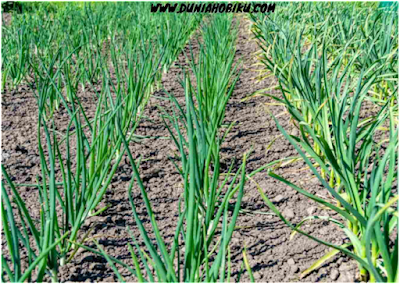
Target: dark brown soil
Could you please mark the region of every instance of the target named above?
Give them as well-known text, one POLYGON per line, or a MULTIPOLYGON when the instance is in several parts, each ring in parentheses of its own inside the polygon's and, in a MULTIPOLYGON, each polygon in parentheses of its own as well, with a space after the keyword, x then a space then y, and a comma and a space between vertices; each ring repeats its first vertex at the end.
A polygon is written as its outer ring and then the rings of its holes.
MULTIPOLYGON (((327 248, 305 237, 297 235, 290 241, 290 229, 271 212, 262 200, 255 184, 249 181, 246 186, 242 207, 247 210, 258 211, 250 215, 241 214, 231 243, 233 270, 231 281, 236 281, 243 262, 242 250, 245 245, 256 282, 292 282, 296 281, 315 282, 354 282, 357 276, 357 265, 342 255, 338 255, 303 279, 299 280, 299 274, 327 252, 327 248)), ((289 116, 282 106, 270 105, 274 102, 266 97, 255 97, 249 100, 241 101, 258 90, 273 86, 277 83, 271 77, 257 83, 257 59, 255 54, 258 50, 257 44, 252 38, 248 19, 242 16, 236 56, 243 59, 243 71, 226 111, 226 123, 236 122, 223 145, 222 151, 224 163, 229 164, 235 157, 239 162, 245 152, 254 146, 254 151, 248 160, 247 169, 248 173, 274 160, 296 155, 296 151, 281 135, 274 122, 267 112, 266 107, 276 116, 288 132, 296 131, 289 122, 289 116)), ((15 91, 8 90, 2 94, 2 161, 9 174, 18 183, 31 183, 40 172, 40 163, 37 148, 37 106, 32 90, 27 86, 21 86, 15 91)), ((139 143, 132 143, 131 150, 136 157, 143 156, 140 171, 162 234, 168 240, 172 240, 178 213, 178 200, 182 192, 182 179, 169 159, 176 151, 175 146, 169 139, 147 139, 139 143)), ((116 257, 127 263, 132 263, 127 245, 131 240, 126 230, 128 225, 140 241, 139 234, 129 204, 127 190, 132 171, 128 163, 122 162, 102 202, 113 205, 100 215, 89 219, 85 228, 94 227, 91 236, 97 239, 109 255, 116 257)), ((297 223, 309 214, 326 216, 332 214, 269 176, 264 171, 253 177, 266 194, 292 223, 297 223)), ((83 250, 73 261, 60 270, 61 281, 113 282, 117 280, 105 259, 83 250)), ((168 108, 168 102, 153 97, 147 107, 146 116, 136 133, 140 135, 169 137, 168 133, 160 117, 158 105, 168 108)), ((275 171, 311 192, 326 196, 324 189, 305 167, 303 163, 289 164, 275 171)), ((302 228, 318 237, 336 244, 342 244, 346 238, 335 226, 323 222, 312 222, 302 228)), ((178 65, 185 65, 185 56, 181 54, 177 62, 164 77, 162 84, 165 90, 175 95, 180 103, 184 104, 184 93, 178 81, 181 71, 178 65)), ((32 188, 20 187, 21 195, 31 208, 37 208, 37 194, 32 188)), ((136 187, 135 194, 140 215, 146 225, 150 224, 141 201, 140 194, 136 187)), ((93 110, 95 102, 91 93, 81 93, 83 106, 93 110)), ((136 281, 126 270, 120 269, 127 281, 136 281)), ((67 115, 60 115, 60 125, 67 125, 67 115)), ((250 281, 249 276, 245 272, 240 281, 250 281)), ((164 92, 158 91, 156 96, 165 96, 164 92)))

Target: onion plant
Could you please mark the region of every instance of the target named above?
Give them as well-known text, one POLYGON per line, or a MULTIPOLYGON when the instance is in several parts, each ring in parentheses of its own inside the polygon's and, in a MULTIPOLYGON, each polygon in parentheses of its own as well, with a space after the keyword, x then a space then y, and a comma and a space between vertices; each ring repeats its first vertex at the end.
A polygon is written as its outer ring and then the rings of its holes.
POLYGON ((225 116, 226 105, 232 94, 236 83, 239 77, 237 68, 239 63, 234 63, 236 47, 235 49, 238 27, 233 22, 233 17, 226 15, 214 15, 209 22, 202 27, 202 34, 203 42, 199 44, 199 54, 196 58, 191 48, 190 63, 191 69, 196 79, 196 90, 195 94, 200 114, 201 120, 206 124, 205 134, 209 135, 221 127, 225 116))
MULTIPOLYGON (((77 49, 77 58, 82 59, 78 66, 85 71, 80 83, 85 84, 89 77, 92 82, 98 81, 102 75, 99 63, 101 57, 110 57, 110 41, 117 42, 125 48, 124 43, 133 38, 142 38, 145 44, 154 46, 154 56, 158 58, 163 53, 161 68, 166 72, 180 52, 191 35, 201 21, 202 15, 185 13, 179 14, 151 14, 150 9, 150 3, 64 3, 57 5, 55 10, 52 4, 30 5, 26 2, 22 5, 30 7, 30 12, 25 12, 21 14, 14 14, 10 25, 3 26, 2 53, 3 87, 9 80, 12 87, 16 87, 29 73, 30 61, 35 66, 39 65, 38 56, 48 66, 60 48, 65 47, 70 51, 77 49)), ((156 80, 161 80, 161 71, 157 75, 156 80)))
POLYGON ((287 139, 291 142, 307 164, 329 193, 330 198, 322 198, 303 189, 271 171, 270 176, 288 185, 300 193, 339 214, 344 221, 338 220, 324 216, 310 216, 301 221, 297 226, 290 224, 265 195, 260 188, 260 193, 267 204, 279 217, 295 231, 307 236, 316 241, 335 249, 303 273, 302 277, 338 252, 342 252, 353 258, 359 263, 361 280, 375 282, 395 282, 398 278, 398 239, 396 231, 398 227, 398 220, 397 209, 398 195, 395 189, 397 152, 398 142, 398 131, 395 127, 393 111, 382 109, 380 113, 380 119, 358 133, 354 130, 353 126, 359 115, 361 103, 355 101, 364 99, 362 94, 352 102, 352 107, 344 107, 344 102, 336 109, 338 117, 332 126, 332 137, 335 142, 332 149, 324 138, 316 133, 309 124, 302 121, 301 131, 302 137, 295 137, 290 135, 281 127, 275 118, 278 127, 287 139), (321 219, 327 220, 338 226, 347 235, 349 242, 339 246, 314 237, 300 229, 306 220, 321 219), (375 143, 373 136, 384 120, 390 113, 390 133, 388 146, 383 143, 375 143), (320 174, 315 165, 314 160, 327 171, 332 170, 336 177, 342 181, 337 189, 320 174), (320 144, 322 152, 328 157, 324 162, 320 157, 310 146, 311 139, 320 144), (345 109, 358 111, 354 116, 350 115, 343 121, 339 115, 344 115, 345 109), (356 147, 356 143, 361 143, 360 148, 356 147))
MULTIPOLYGON (((183 45, 189 34, 183 36, 173 33, 162 46, 154 46, 152 41, 155 34, 152 30, 139 30, 129 40, 123 32, 128 30, 128 24, 117 25, 121 30, 108 30, 101 22, 110 19, 117 22, 119 13, 124 12, 116 6, 102 5, 94 7, 85 6, 80 10, 72 9, 68 4, 65 9, 58 11, 53 20, 57 23, 51 33, 47 28, 41 35, 35 32, 35 27, 43 27, 52 22, 45 14, 43 20, 33 15, 30 27, 33 31, 22 44, 27 47, 33 46, 34 50, 26 60, 31 68, 34 81, 31 85, 36 91, 39 112, 38 141, 41 164, 41 175, 37 177, 37 183, 27 185, 39 190, 40 217, 31 216, 17 190, 9 177, 8 180, 9 189, 3 188, 3 196, 7 193, 14 198, 1 200, 4 211, 9 217, 3 219, 3 226, 8 242, 11 259, 3 259, 3 268, 7 275, 9 281, 19 281, 36 277, 36 281, 41 282, 46 274, 57 283, 58 267, 64 265, 72 260, 80 243, 84 241, 90 231, 80 237, 80 229, 88 218, 101 212, 107 207, 97 208, 100 203, 125 152, 123 142, 128 143, 135 137, 134 133, 154 87, 157 76, 161 71, 162 64, 170 64, 173 57, 182 47, 168 41, 177 41, 183 45), (79 92, 79 84, 95 93, 98 100, 94 119, 90 119, 80 103, 79 92), (53 113, 60 108, 66 109, 70 120, 65 134, 55 129, 57 116, 53 113), (28 261, 30 265, 26 273, 21 272, 20 244, 28 254, 28 261), (17 225, 12 215, 12 203, 14 199, 20 221, 17 225), (93 83, 102 79, 101 91, 97 91, 93 83), (114 66, 114 74, 108 68, 108 58, 114 66), (124 140, 117 131, 116 123, 124 134, 124 140), (110 48, 104 53, 103 45, 106 41, 110 48), (65 34, 61 33, 60 27, 69 31, 65 34), (116 77, 116 83, 111 79, 112 75, 116 77), (163 60, 167 54, 170 61, 163 60), (101 18, 105 13, 106 19, 101 18)), ((38 15, 44 15, 46 10, 39 6, 38 15)), ((183 28, 193 29, 195 24, 192 20, 192 26, 183 28)), ((129 15, 135 17, 136 10, 129 15)), ((5 178, 7 174, 3 168, 5 178)))
POLYGON ((326 46, 329 57, 346 56, 346 60, 350 60, 358 52, 360 54, 352 68, 352 72, 359 74, 364 63, 371 67, 378 62, 381 66, 381 80, 375 84, 374 89, 371 93, 371 100, 378 103, 382 103, 382 98, 389 87, 389 93, 394 91, 395 87, 398 58, 398 18, 398 4, 393 4, 390 9, 378 8, 375 2, 360 6, 358 3, 310 3, 279 3, 276 13, 267 16, 260 14, 252 14, 251 16, 256 25, 253 30, 259 40, 264 53, 261 58, 268 68, 279 76, 279 72, 287 72, 292 58, 292 54, 296 51, 298 44, 299 32, 302 36, 301 49, 307 48, 317 43, 318 47, 315 51, 321 54, 322 41, 326 41, 326 46), (341 53, 346 48, 346 54, 341 53))
POLYGON ((32 5, 32 13, 26 13, 13 15, 13 20, 10 26, 3 27, 4 35, 2 48, 3 90, 8 80, 14 89, 26 76, 29 83, 34 76, 36 83, 40 77, 40 88, 46 88, 49 93, 46 114, 46 119, 51 118, 54 112, 60 106, 60 100, 40 65, 49 66, 50 76, 58 82, 58 87, 69 85, 64 82, 67 78, 72 81, 72 85, 77 88, 79 83, 85 89, 87 84, 96 84, 103 76, 101 68, 102 60, 110 60, 120 84, 129 84, 130 89, 135 88, 132 84, 132 76, 147 76, 155 67, 160 68, 152 78, 152 85, 148 92, 152 92, 153 88, 161 81, 162 70, 167 71, 184 45, 201 20, 201 15, 191 15, 186 13, 177 15, 163 14, 150 14, 150 3, 87 3, 82 6, 75 3, 68 3, 59 6, 55 12, 50 5, 32 5), (145 67, 142 71, 140 66, 145 67))
POLYGON ((327 190, 328 197, 312 194, 270 170, 269 175, 339 215, 341 219, 335 219, 328 216, 309 216, 296 225, 290 223, 277 209, 259 187, 260 193, 267 204, 279 217, 295 231, 334 249, 301 275, 304 276, 334 254, 342 252, 355 259, 359 265, 361 280, 375 282, 393 282, 398 280, 398 241, 397 237, 398 223, 397 207, 398 195, 395 189, 398 136, 395 120, 395 107, 392 102, 398 100, 396 87, 393 92, 386 92, 386 100, 376 112, 365 114, 367 110, 371 108, 370 91, 384 77, 399 77, 389 71, 383 57, 371 62, 362 49, 355 52, 352 48, 355 39, 350 39, 333 55, 329 46, 332 41, 332 33, 326 24, 319 41, 315 40, 304 46, 303 31, 298 33, 294 44, 288 41, 288 33, 276 26, 277 34, 273 41, 265 31, 269 29, 259 22, 258 37, 262 40, 268 40, 272 45, 268 50, 262 42, 265 54, 263 58, 267 68, 275 72, 283 98, 269 95, 284 105, 301 133, 297 136, 290 135, 282 128, 275 117, 276 124, 285 137, 291 142, 313 173, 327 190), (300 229, 306 220, 323 219, 333 223, 347 235, 348 241, 340 246, 321 240, 300 229), (273 70, 275 59, 280 64, 273 70), (278 46, 290 46, 280 51, 278 46))
MULTIPOLYGON (((160 25, 156 22, 161 22, 164 24, 158 28, 153 29, 156 33, 155 39, 156 37, 157 46, 167 46, 168 51, 164 56, 162 65, 163 67, 163 72, 166 73, 175 60, 182 49, 185 45, 192 34, 197 28, 202 18, 202 14, 196 13, 192 15, 185 13, 181 14, 171 13, 158 13, 154 19, 156 25, 160 25)), ((149 12, 148 6, 144 10, 149 12)))
POLYGON ((1 65, 2 71, 2 89, 3 91, 9 79, 10 88, 15 89, 25 77, 27 72, 29 72, 29 65, 28 60, 30 53, 27 31, 27 23, 23 22, 20 27, 14 27, 8 30, 3 28, 2 35, 2 61, 1 65))
MULTIPOLYGON (((246 155, 240 168, 236 173, 232 172, 232 165, 226 174, 221 173, 219 155, 220 146, 215 132, 213 140, 203 134, 206 130, 193 100, 192 88, 187 77, 185 84, 186 111, 178 107, 178 112, 167 118, 178 132, 172 137, 179 147, 181 154, 181 166, 179 170, 182 176, 184 188, 183 196, 180 202, 179 217, 175 230, 174 239, 170 245, 162 238, 147 192, 142 182, 136 163, 129 149, 128 144, 124 142, 133 171, 133 175, 128 191, 133 214, 142 238, 146 247, 146 251, 139 247, 136 239, 129 229, 136 251, 129 245, 135 270, 134 274, 140 282, 176 282, 180 281, 191 282, 202 282, 229 281, 230 275, 230 259, 229 244, 239 212, 241 200, 244 192, 246 155), (135 180, 138 184, 151 224, 151 230, 146 228, 139 216, 132 191, 135 180), (229 210, 231 202, 235 202, 233 212, 229 210), (150 234, 155 236, 155 243, 151 241, 150 234), (179 252, 184 251, 184 256, 179 252), (143 264, 143 270, 139 264, 143 264), (183 123, 183 130, 180 130, 183 123), (183 111, 183 116, 179 115, 183 111)), ((123 277, 118 271, 115 265, 117 261, 107 255, 98 244, 99 252, 92 250, 91 251, 102 254, 110 264, 120 281, 124 281, 123 277)), ((118 124, 119 135, 124 139, 123 131, 118 124)), ((171 100, 175 101, 171 95, 171 100)))
MULTIPOLYGON (((383 9, 379 13, 375 13, 372 17, 373 23, 367 25, 363 34, 365 43, 361 48, 368 49, 366 53, 368 57, 368 65, 372 66, 375 62, 384 67, 381 72, 381 81, 376 84, 372 96, 374 101, 382 105, 388 100, 387 94, 394 92, 397 87, 398 61, 398 6, 397 3, 388 11, 383 9)), ((394 107, 394 102, 391 103, 394 107)))
MULTIPOLYGON (((324 112, 324 108, 317 109, 326 101, 326 97, 320 95, 321 86, 313 83, 314 78, 318 75, 314 70, 319 57, 325 52, 328 61, 336 61, 341 60, 342 67, 352 60, 355 64, 349 64, 346 72, 356 76, 360 76, 361 69, 378 68, 377 77, 369 91, 368 100, 378 104, 379 109, 390 97, 391 105, 397 109, 395 99, 391 94, 397 90, 396 82, 398 73, 392 68, 397 65, 397 40, 398 36, 392 27, 398 25, 395 11, 384 12, 373 7, 361 8, 354 4, 320 3, 292 3, 287 5, 282 5, 279 13, 266 17, 257 14, 251 15, 255 25, 253 30, 263 52, 260 58, 265 67, 280 80, 285 90, 285 98, 290 104, 299 109, 307 122, 311 123, 316 113, 321 112, 325 117, 325 129, 330 122, 329 114, 324 112), (305 13, 311 14, 306 18, 298 18, 305 13), (355 17, 342 17, 348 14, 355 17), (381 32, 371 32, 372 30, 381 32)), ((318 145, 314 142, 314 150, 319 153, 318 145)), ((320 129, 319 133, 323 135, 328 131, 320 129)), ((286 104, 276 97, 272 96, 281 103, 286 104)), ((322 176, 326 174, 323 169, 322 176)), ((317 123, 316 128, 320 127, 317 123)))
MULTIPOLYGON (((141 282, 147 281, 172 282, 201 282, 230 281, 231 265, 229 243, 233 233, 244 191, 246 154, 238 171, 233 173, 233 163, 227 173, 222 173, 220 161, 220 146, 224 136, 228 130, 220 134, 226 105, 238 78, 233 62, 235 37, 224 37, 229 34, 232 18, 228 16, 218 16, 209 22, 209 27, 203 29, 204 44, 200 46, 200 52, 192 68, 195 74, 196 86, 192 84, 187 74, 182 82, 185 93, 186 108, 181 107, 173 95, 169 95, 169 99, 173 106, 171 114, 164 110, 163 119, 179 152, 180 165, 175 164, 183 179, 183 194, 179 207, 179 216, 173 241, 170 245, 163 239, 135 161, 126 142, 125 148, 134 171, 128 192, 134 218, 146 247, 146 251, 138 246, 137 240, 130 231, 137 252, 129 245, 136 277, 141 282), (146 229, 137 211, 137 207, 131 191, 136 180, 151 223, 151 230, 146 229), (216 49, 223 42, 225 54, 216 49), (227 39, 219 42, 219 37, 227 39), (155 242, 150 241, 154 234, 155 242), (214 75, 222 81, 214 79, 214 75), (179 253, 184 249, 184 254, 179 253), (143 264, 143 270, 139 264, 143 264)), ((121 282, 125 280, 118 271, 115 265, 117 261, 106 254, 98 244, 99 251, 91 251, 102 254, 107 260, 121 282)), ((120 137, 124 138, 121 124, 117 124, 120 137)))
POLYGON ((36 92, 39 118, 38 125, 38 137, 41 171, 34 184, 14 184, 3 167, 3 173, 8 185, 2 184, 2 220, 11 259, 2 255, 3 280, 21 282, 34 278, 41 283, 47 274, 53 282, 57 282, 58 268, 72 260, 80 244, 86 240, 90 230, 82 236, 79 231, 89 217, 104 211, 107 207, 98 207, 125 152, 124 146, 135 137, 134 132, 144 112, 145 107, 163 68, 169 68, 200 20, 202 16, 181 15, 163 16, 160 22, 149 14, 143 15, 138 12, 141 8, 150 11, 149 5, 140 6, 129 3, 118 5, 107 3, 80 6, 73 3, 67 3, 52 11, 48 5, 31 6, 35 13, 14 15, 11 26, 3 29, 7 35, 3 41, 2 66, 4 71, 3 88, 10 77, 14 88, 29 74, 28 82, 36 92), (39 191, 40 216, 31 216, 17 189, 18 186, 31 186, 39 191), (95 93, 97 100, 95 115, 91 120, 81 105, 79 85, 95 93), (57 119, 55 111, 61 108, 69 114, 69 122, 65 132, 56 129, 57 119), (22 250, 29 254, 24 260, 30 266, 23 272, 22 250), (97 91, 94 84, 101 81, 101 90, 97 91), (141 24, 132 29, 132 19, 141 24), (172 32, 172 28, 181 30, 183 34, 172 32))
MULTIPOLYGON (((71 80, 65 79, 66 97, 54 79, 51 71, 42 64, 42 69, 47 76, 48 82, 54 89, 63 107, 68 113, 70 120, 64 135, 55 129, 55 121, 45 119, 46 105, 49 93, 46 88, 38 88, 37 96, 39 112, 38 141, 42 175, 37 177, 37 184, 25 185, 38 188, 40 209, 39 226, 27 210, 23 201, 11 180, 7 179, 11 189, 10 194, 17 200, 16 204, 25 234, 21 241, 29 255, 29 263, 36 263, 38 270, 36 275, 37 281, 41 281, 47 272, 53 281, 57 282, 58 267, 72 261, 78 247, 74 244, 83 242, 90 231, 78 239, 80 230, 87 218, 103 211, 108 207, 97 208, 111 181, 125 152, 122 147, 122 142, 131 141, 134 129, 124 130, 126 138, 117 137, 116 122, 121 127, 121 120, 116 117, 124 118, 125 125, 137 125, 136 120, 141 119, 138 110, 143 108, 146 101, 142 99, 145 93, 141 86, 127 94, 114 86, 107 71, 103 71, 103 84, 102 89, 98 96, 98 101, 94 118, 90 120, 82 107, 76 92, 76 88, 71 85, 71 80), (125 109, 129 103, 133 106, 129 108, 132 113, 127 116, 125 109), (36 243, 36 247, 32 247, 32 243, 36 243), (46 150, 42 145, 48 145, 46 150), (41 262, 35 261, 40 257, 41 262)), ((19 258, 12 258, 14 270, 6 269, 9 273, 9 280, 18 280, 21 276, 19 262, 19 258)), ((11 238, 16 240, 20 237, 17 229, 11 232, 11 238)), ((151 78, 144 82, 144 88, 147 89, 151 78)), ((4 188, 3 195, 8 194, 4 188)), ((15 222, 8 220, 10 224, 15 222)), ((6 223, 4 218, 3 227, 6 223)))
MULTIPOLYGON (((320 79, 323 73, 315 72, 316 64, 316 59, 318 58, 319 46, 315 40, 312 44, 306 51, 302 50, 305 43, 302 32, 296 32, 289 30, 285 30, 275 24, 273 29, 270 24, 259 23, 256 31, 256 35, 260 40, 260 45, 265 53, 262 56, 262 61, 268 69, 276 75, 282 87, 284 100, 272 95, 266 94, 281 103, 290 107, 287 109, 290 113, 292 108, 297 110, 305 122, 312 124, 319 135, 328 135, 327 140, 329 143, 329 129, 330 117, 325 108, 319 108, 326 103, 328 94, 323 92, 323 83, 320 79), (319 124, 313 121, 320 119, 319 124), (276 30, 272 34, 270 29, 276 30)), ((313 149, 319 154, 321 154, 318 143, 314 142, 313 149)), ((326 25, 319 28, 326 34, 327 25, 326 25)), ((322 176, 325 177, 325 169, 322 169, 322 176)), ((342 66, 337 62, 331 66, 342 66)), ((300 127, 297 123, 295 127, 300 127)), ((336 72, 340 71, 337 68, 336 72)))

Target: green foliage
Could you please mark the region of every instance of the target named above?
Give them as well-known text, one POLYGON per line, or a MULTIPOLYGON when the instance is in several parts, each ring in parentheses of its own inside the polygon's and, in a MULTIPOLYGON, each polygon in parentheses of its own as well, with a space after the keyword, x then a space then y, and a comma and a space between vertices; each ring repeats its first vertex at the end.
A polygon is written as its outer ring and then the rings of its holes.
POLYGON ((200 21, 200 15, 150 15, 149 3, 100 3, 92 4, 56 3, 34 3, 30 12, 14 14, 10 26, 3 26, 2 50, 3 88, 14 88, 23 83, 28 83, 35 92, 38 108, 38 142, 41 171, 34 184, 15 184, 2 167, 6 183, 2 183, 2 222, 11 259, 2 258, 2 280, 15 282, 32 281, 34 276, 36 282, 47 280, 46 275, 54 282, 58 282, 58 269, 73 259, 78 249, 89 235, 90 230, 82 235, 81 227, 89 217, 100 213, 108 208, 99 205, 122 159, 127 154, 125 146, 135 138, 135 131, 143 115, 145 106, 161 77, 162 71, 169 68, 200 21), (26 206, 17 189, 21 185, 35 188, 39 193, 40 216, 36 221, 26 206), (80 94, 86 90, 91 91, 97 100, 94 118, 89 115, 82 106, 80 94), (55 129, 58 109, 66 110, 70 121, 66 129, 55 129), (21 251, 27 251, 29 267, 24 271, 21 262, 21 251), (179 33, 172 32, 171 25, 183 32, 179 33))
MULTIPOLYGON (((231 34, 232 17, 223 15, 211 19, 210 23, 203 28, 203 40, 198 57, 191 56, 192 68, 195 74, 196 86, 195 88, 186 74, 182 83, 185 91, 185 108, 181 107, 174 96, 170 94, 169 99, 172 104, 172 115, 165 110, 163 119, 179 152, 180 164, 176 166, 182 177, 184 190, 179 207, 179 216, 173 241, 169 245, 162 237, 147 193, 141 179, 135 162, 126 143, 125 145, 134 173, 129 189, 129 197, 134 217, 148 253, 137 245, 137 240, 132 236, 136 251, 129 245, 136 277, 141 282, 182 282, 205 282, 230 281, 231 263, 229 245, 240 209, 241 200, 244 194, 246 154, 238 171, 234 174, 232 165, 227 173, 222 173, 220 166, 220 145, 226 133, 220 133, 221 124, 223 120, 227 103, 238 77, 233 66, 236 36, 236 30, 231 34), (145 227, 137 212, 136 205, 132 195, 132 189, 135 179, 140 189, 141 196, 146 206, 146 210, 151 222, 151 230, 145 227), (210 105, 221 106, 218 110, 211 113, 207 103, 202 102, 207 99, 211 101, 210 105), (151 241, 150 235, 155 236, 155 242, 151 241), (221 82, 215 80, 212 76, 216 76, 221 82), (218 41, 218 36, 226 41, 218 41), (140 269, 139 262, 145 267, 140 269), (225 52, 220 51, 221 46, 225 52)), ((100 254, 104 255, 120 280, 125 280, 115 267, 116 261, 110 257, 98 246, 100 254)))
MULTIPOLYGON (((295 231, 346 254, 358 261, 362 281, 397 282, 397 237, 394 246, 392 240, 398 227, 398 216, 394 208, 399 198, 395 188, 398 140, 397 117, 398 43, 398 16, 396 7, 389 11, 360 7, 356 5, 330 3, 324 4, 293 3, 282 7, 269 19, 256 14, 252 17, 255 24, 254 32, 263 51, 261 59, 268 70, 278 78, 282 98, 269 94, 265 94, 284 104, 300 134, 296 136, 290 135, 282 128, 274 116, 278 128, 293 145, 314 174, 320 181, 337 204, 333 204, 327 199, 310 193, 271 171, 268 175, 285 183, 302 194, 339 214, 344 221, 328 219, 339 227, 348 237, 351 245, 338 246, 318 239, 300 229, 305 220, 296 226, 290 224, 260 190, 267 205, 295 231), (376 98, 377 89, 383 92, 376 98)), ((327 216, 311 216, 316 220, 327 216)))
POLYGON ((50 78, 56 81, 58 87, 72 86, 75 91, 80 86, 84 89, 86 85, 99 82, 103 72, 101 66, 103 58, 111 62, 119 81, 119 86, 128 85, 126 92, 134 92, 134 82, 138 76, 143 76, 150 81, 145 83, 151 88, 145 89, 147 99, 154 88, 158 86, 161 79, 162 70, 167 71, 200 21, 201 15, 159 13, 155 14, 150 13, 150 3, 131 3, 127 2, 119 3, 61 2, 33 3, 34 11, 13 15, 10 25, 3 26, 2 49, 2 89, 9 88, 15 88, 24 81, 30 83, 33 79, 48 93, 46 105, 46 119, 51 118, 53 114, 59 107, 61 102, 53 86, 49 82, 50 78), (51 10, 52 5, 59 7, 56 11, 51 10), (50 70, 47 76, 44 66, 50 70), (138 66, 144 66, 143 70, 138 66))

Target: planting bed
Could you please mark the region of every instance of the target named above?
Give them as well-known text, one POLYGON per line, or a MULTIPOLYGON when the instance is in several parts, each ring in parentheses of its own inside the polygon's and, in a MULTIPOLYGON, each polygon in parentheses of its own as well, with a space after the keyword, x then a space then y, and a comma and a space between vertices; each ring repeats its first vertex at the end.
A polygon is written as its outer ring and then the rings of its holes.
MULTIPOLYGON (((325 254, 327 248, 299 234, 289 241, 291 230, 265 205, 253 181, 247 181, 242 207, 231 242, 232 266, 231 282, 237 280, 243 261, 242 249, 246 246, 249 262, 257 282, 290 282, 295 281, 318 282, 354 282, 357 277, 357 264, 340 254, 328 261, 303 279, 299 279, 300 273, 325 254)), ((250 30, 250 21, 245 16, 235 16, 240 23, 237 45, 236 60, 243 59, 243 70, 232 96, 227 105, 225 123, 237 122, 222 145, 222 169, 227 170, 233 158, 240 161, 244 153, 253 147, 254 151, 248 159, 246 170, 247 174, 274 160, 297 155, 296 151, 282 135, 268 112, 267 108, 276 116, 283 127, 290 133, 296 130, 288 123, 290 118, 282 106, 273 105, 273 99, 261 97, 242 100, 256 91, 276 85, 276 81, 271 77, 258 82, 255 77, 259 76, 256 53, 259 49, 250 30)), ((176 148, 172 141, 168 139, 169 135, 160 117, 159 105, 167 109, 171 104, 161 98, 166 96, 164 90, 155 92, 146 108, 145 117, 137 129, 136 134, 151 137, 137 142, 131 142, 130 147, 134 158, 143 157, 139 169, 156 217, 162 236, 166 238, 166 243, 172 239, 178 217, 178 202, 183 190, 182 179, 169 157, 175 154, 176 148)), ((23 83, 15 91, 7 90, 2 94, 2 162, 8 173, 16 183, 33 183, 36 175, 40 173, 40 161, 37 146, 37 124, 38 114, 36 100, 29 86, 23 83)), ((127 263, 131 263, 131 257, 126 244, 132 240, 125 228, 130 227, 137 238, 141 240, 132 213, 127 190, 133 171, 127 160, 122 161, 101 203, 110 204, 109 208, 98 216, 88 218, 82 233, 92 228, 90 236, 96 239, 108 254, 127 263)), ((288 219, 295 223, 312 214, 327 215, 332 214, 270 176, 264 171, 254 176, 254 180, 288 219)), ((76 281, 113 282, 118 280, 104 258, 82 250, 71 263, 61 268, 60 277, 61 282, 76 281)), ((276 169, 277 173, 313 193, 326 194, 319 182, 302 161, 276 169)), ((162 87, 168 92, 174 94, 181 105, 185 103, 184 91, 178 80, 181 76, 180 64, 185 66, 185 55, 181 54, 173 67, 163 76, 162 87)), ((339 245, 344 243, 346 236, 333 225, 322 221, 313 221, 312 225, 307 225, 302 228, 318 237, 339 245)), ((38 216, 37 190, 29 187, 20 187, 20 193, 32 214, 38 216)), ((77 94, 88 113, 95 114, 95 101, 93 92, 81 92, 77 94)), ((134 188, 135 204, 145 226, 150 226, 138 188, 134 188)), ((61 109, 56 115, 57 129, 65 129, 69 121, 67 113, 61 109)), ((121 274, 129 281, 135 281, 127 270, 120 269, 121 274)), ((195 37, 191 37, 195 54, 198 50, 195 37)), ((240 281, 249 281, 249 275, 245 272, 240 281)), ((93 246, 92 242, 86 241, 87 246, 93 246)), ((189 53, 188 45, 183 52, 189 53)))

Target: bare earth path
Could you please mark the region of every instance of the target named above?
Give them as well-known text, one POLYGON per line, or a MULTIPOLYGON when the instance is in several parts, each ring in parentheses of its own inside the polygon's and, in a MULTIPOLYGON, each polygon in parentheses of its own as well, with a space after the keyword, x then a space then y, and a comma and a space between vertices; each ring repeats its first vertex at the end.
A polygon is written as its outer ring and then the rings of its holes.
MULTIPOLYGON (((226 123, 237 122, 224 143, 222 151, 224 160, 228 165, 233 157, 240 160, 244 153, 254 146, 254 153, 250 156, 247 167, 248 174, 261 166, 280 158, 296 155, 295 151, 288 142, 282 138, 274 122, 265 110, 266 104, 273 102, 267 97, 257 97, 243 102, 242 99, 258 90, 267 88, 277 84, 271 77, 258 83, 254 79, 258 74, 255 53, 258 49, 257 44, 252 38, 248 19, 240 14, 240 30, 237 45, 237 58, 243 59, 243 71, 232 98, 228 104, 226 114, 226 123), (275 140, 269 150, 268 145, 275 140)), ((238 221, 239 229, 234 232, 231 246, 233 266, 232 281, 236 281, 242 262, 242 250, 245 245, 256 282, 286 282, 299 281, 299 274, 327 252, 326 248, 304 237, 298 235, 289 242, 290 229, 276 216, 255 213, 251 215, 241 214, 238 221)), ((15 91, 6 90, 2 97, 2 160, 9 174, 18 182, 32 182, 40 170, 36 133, 37 113, 36 101, 29 86, 21 86, 15 91)), ((182 192, 181 178, 168 157, 174 155, 175 147, 169 139, 148 139, 138 143, 132 143, 131 150, 136 157, 142 156, 143 160, 140 166, 140 172, 148 191, 159 226, 164 237, 171 241, 177 219, 178 199, 182 192)), ((102 203, 113 205, 99 216, 93 217, 87 222, 87 228, 94 227, 91 236, 97 239, 109 254, 122 260, 127 263, 131 263, 127 245, 131 240, 126 231, 128 225, 140 240, 131 211, 127 191, 132 172, 127 162, 122 163, 102 203)), ((268 177, 265 171, 256 175, 254 179, 291 222, 297 223, 303 218, 311 214, 318 215, 329 215, 327 211, 319 208, 283 184, 268 177)), ((61 269, 61 281, 79 281, 112 282, 117 280, 105 260, 87 252, 80 252, 74 261, 61 269)), ((301 280, 307 282, 324 281, 354 282, 356 275, 356 265, 341 255, 328 262, 322 267, 301 280)), ((145 119, 138 129, 138 134, 143 135, 168 137, 168 133, 160 117, 158 106, 169 107, 167 102, 153 97, 148 105, 145 119)), ((275 171, 306 189, 325 195, 325 191, 306 169, 302 163, 285 166, 275 171)), ((176 65, 164 76, 163 87, 178 98, 179 103, 184 103, 183 91, 178 81, 181 72, 178 64, 185 65, 185 57, 181 54, 176 65)), ((340 245, 346 238, 331 225, 320 222, 313 225, 307 224, 304 228, 315 235, 340 245)), ((260 197, 255 184, 249 181, 246 186, 242 208, 253 211, 270 212, 260 197)), ((289 123, 289 117, 280 106, 268 105, 274 115, 279 115, 279 121, 289 132, 294 131, 289 123)), ((37 193, 31 188, 21 187, 21 194, 34 211, 37 206, 37 193)), ((83 105, 92 110, 96 104, 91 93, 81 93, 83 105)), ((135 190, 135 202, 143 210, 139 191, 135 190)), ((145 212, 138 210, 146 225, 150 224, 145 212)), ((60 124, 66 125, 68 121, 66 115, 60 115, 60 124)), ((127 281, 134 281, 127 271, 121 270, 127 281)), ((248 276, 245 272, 240 281, 250 281, 248 276)), ((163 92, 159 91, 156 96, 166 96, 163 92)))

